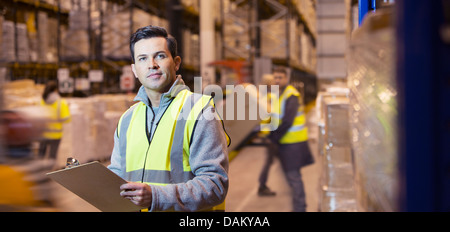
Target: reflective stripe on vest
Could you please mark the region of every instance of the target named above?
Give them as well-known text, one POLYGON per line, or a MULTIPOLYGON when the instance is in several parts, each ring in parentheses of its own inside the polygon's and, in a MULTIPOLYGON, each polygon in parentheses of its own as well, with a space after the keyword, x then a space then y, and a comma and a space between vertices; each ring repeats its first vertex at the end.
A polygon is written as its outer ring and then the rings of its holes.
POLYGON ((280 125, 283 117, 284 116, 286 100, 293 95, 297 97, 299 102, 300 106, 295 117, 292 126, 288 130, 284 136, 280 140, 280 144, 288 144, 302 142, 308 140, 307 128, 305 125, 306 121, 305 120, 305 116, 301 98, 300 94, 292 85, 288 85, 282 94, 279 99, 279 105, 272 108, 271 116, 272 116, 271 120, 275 120, 278 124, 275 123, 275 125, 280 125))
MULTIPOLYGON (((156 125, 154 135, 150 138, 150 133, 147 126, 147 106, 141 102, 134 104, 128 111, 124 113, 119 121, 118 130, 117 132, 120 139, 120 150, 121 154, 126 154, 121 156, 121 165, 124 172, 123 176, 126 180, 136 182, 141 182, 154 185, 163 185, 181 183, 186 182, 194 178, 189 162, 189 157, 190 153, 189 149, 193 133, 197 120, 204 108, 214 105, 211 97, 193 93, 187 90, 183 90, 174 98, 163 114, 160 120, 156 125)), ((224 210, 224 204, 221 204, 218 210, 224 210)))

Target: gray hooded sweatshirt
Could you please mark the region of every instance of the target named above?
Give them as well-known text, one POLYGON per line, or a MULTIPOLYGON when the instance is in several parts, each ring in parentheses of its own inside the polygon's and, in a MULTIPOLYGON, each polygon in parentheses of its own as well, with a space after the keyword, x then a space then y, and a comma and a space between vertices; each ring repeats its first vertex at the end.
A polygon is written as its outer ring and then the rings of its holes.
MULTIPOLYGON (((169 210, 182 211, 196 211, 213 207, 223 202, 226 196, 228 188, 228 162, 227 141, 222 123, 217 119, 209 120, 207 119, 215 118, 212 114, 216 111, 209 106, 203 113, 205 117, 200 117, 193 133, 193 138, 190 148, 190 154, 189 161, 194 178, 184 183, 170 184, 164 186, 150 185, 152 192, 152 201, 149 211, 165 211, 169 210)), ((155 131, 155 130, 163 114, 173 98, 181 91, 185 89, 189 89, 184 83, 179 75, 176 80, 168 92, 162 94, 159 107, 152 107, 143 86, 139 90, 137 95, 134 100, 143 102, 147 106, 148 114, 148 130, 152 139, 155 131)), ((116 130, 114 137, 114 146, 111 158, 111 164, 107 167, 115 173, 123 178, 124 168, 126 167, 121 167, 121 160, 125 154, 120 154, 119 143, 119 138, 116 130)))

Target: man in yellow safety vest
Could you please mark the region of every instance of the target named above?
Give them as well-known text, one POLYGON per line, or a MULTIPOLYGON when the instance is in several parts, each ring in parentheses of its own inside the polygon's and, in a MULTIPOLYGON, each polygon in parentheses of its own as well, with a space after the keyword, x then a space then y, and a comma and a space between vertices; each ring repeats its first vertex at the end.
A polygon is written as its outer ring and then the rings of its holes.
POLYGON ((181 58, 176 54, 177 48, 176 40, 166 32, 164 28, 153 26, 149 26, 138 29, 131 37, 130 46, 133 63, 132 70, 136 77, 142 84, 135 98, 138 102, 132 106, 120 118, 114 137, 114 147, 111 158, 111 163, 108 168, 129 182, 121 186, 121 196, 130 200, 135 204, 146 208, 150 211, 193 211, 210 210, 221 211, 225 210, 224 203, 228 188, 228 160, 227 147, 229 140, 222 123, 215 110, 212 97, 191 92, 179 75, 175 75, 181 65, 181 58))
POLYGON ((286 178, 293 191, 293 211, 306 211, 306 205, 304 188, 300 168, 315 162, 308 146, 308 133, 306 125, 306 120, 302 98, 299 92, 291 85, 289 85, 289 80, 285 68, 278 67, 273 70, 274 84, 279 86, 279 94, 278 99, 272 100, 271 109, 270 117, 271 125, 279 125, 274 131, 266 131, 268 144, 268 153, 276 153, 269 156, 260 175, 258 196, 272 196, 276 194, 266 186, 268 170, 274 156, 278 156, 280 161, 286 178))
POLYGON ((39 148, 39 157, 44 158, 48 149, 49 153, 49 158, 55 160, 57 159, 57 155, 59 146, 63 135, 63 124, 70 122, 71 116, 68 104, 65 100, 60 97, 58 90, 58 84, 54 81, 49 81, 45 86, 41 101, 41 105, 47 109, 49 117, 45 126, 39 148))

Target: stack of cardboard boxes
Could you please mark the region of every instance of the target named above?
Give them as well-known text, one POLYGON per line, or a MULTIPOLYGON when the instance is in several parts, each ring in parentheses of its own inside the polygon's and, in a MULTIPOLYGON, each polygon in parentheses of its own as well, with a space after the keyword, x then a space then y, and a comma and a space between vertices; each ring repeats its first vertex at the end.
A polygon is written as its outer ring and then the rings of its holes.
POLYGON ((64 125, 63 136, 58 154, 57 166, 64 166, 67 157, 73 157, 84 163, 95 160, 109 160, 114 144, 114 133, 120 117, 133 103, 134 95, 97 95, 86 98, 67 98, 71 113, 72 119, 69 123, 64 125))
POLYGON ((354 180, 354 169, 350 138, 349 125, 349 104, 348 91, 338 92, 321 92, 318 97, 319 121, 318 123, 319 127, 319 152, 322 163, 322 171, 320 183, 321 188, 320 210, 326 212, 348 212, 357 210, 354 180))
POLYGON ((2 19, 2 30, 2 34, 1 57, 1 61, 6 62, 13 62, 16 60, 15 45, 15 27, 14 22, 2 19))

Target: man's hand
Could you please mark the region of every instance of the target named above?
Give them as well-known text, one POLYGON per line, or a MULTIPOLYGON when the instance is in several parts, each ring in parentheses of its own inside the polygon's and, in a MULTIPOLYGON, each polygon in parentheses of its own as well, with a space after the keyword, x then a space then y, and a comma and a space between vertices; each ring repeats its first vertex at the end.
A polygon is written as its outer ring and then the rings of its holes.
POLYGON ((122 190, 120 194, 121 196, 130 200, 136 205, 148 208, 151 206, 152 200, 152 191, 150 186, 146 184, 142 183, 132 182, 128 182, 128 183, 121 185, 120 189, 122 190))

